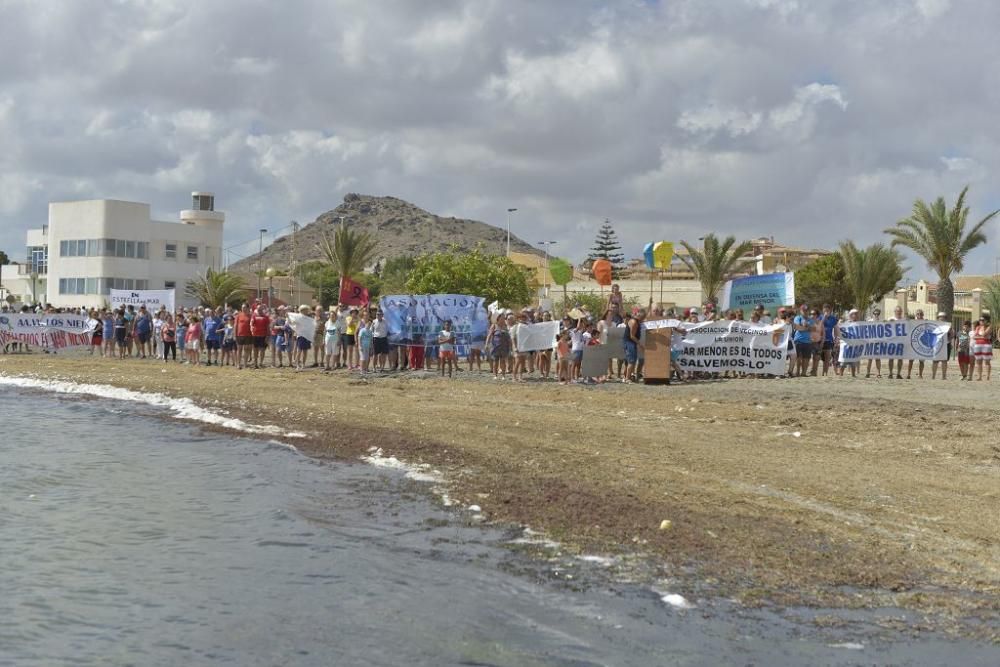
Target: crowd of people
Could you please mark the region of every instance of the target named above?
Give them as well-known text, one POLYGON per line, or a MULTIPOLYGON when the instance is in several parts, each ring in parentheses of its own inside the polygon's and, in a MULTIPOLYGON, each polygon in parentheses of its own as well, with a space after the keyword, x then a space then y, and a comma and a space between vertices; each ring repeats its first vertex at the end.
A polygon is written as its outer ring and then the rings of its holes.
MULTIPOLYGON (((725 320, 767 325, 782 324, 789 329, 786 373, 768 377, 860 376, 860 362, 839 362, 842 320, 828 304, 821 307, 778 308, 773 314, 760 303, 748 313, 738 308, 719 313, 711 303, 686 309, 626 307, 619 290, 612 290, 602 313, 596 314, 579 305, 562 317, 551 349, 525 351, 522 346, 525 325, 554 321, 552 312, 529 308, 516 312, 506 309, 491 312, 484 342, 460 342, 448 320, 421 345, 395 345, 390 342, 388 324, 381 309, 341 305, 326 310, 320 305, 301 306, 292 313, 284 305, 272 310, 262 303, 247 303, 242 306, 149 311, 146 306, 80 311, 94 322, 90 354, 112 359, 152 359, 195 366, 228 366, 236 369, 283 368, 357 372, 362 375, 427 369, 452 378, 464 362, 469 372, 487 370, 495 379, 522 382, 531 377, 568 383, 634 382, 642 379, 647 321, 674 320, 671 365, 674 380, 744 376, 742 372, 707 373, 686 371, 677 363, 686 325, 725 320), (622 346, 599 376, 583 375, 583 352, 589 346, 607 344, 610 329, 621 328, 622 346)), ((965 321, 947 339, 947 360, 930 362, 930 377, 947 379, 948 359, 957 359, 962 380, 990 380, 993 339, 989 320, 965 321)), ((925 361, 905 361, 905 379, 925 377, 925 361)), ((904 379, 904 360, 886 360, 888 378, 904 379)), ((864 376, 882 378, 883 360, 868 359, 864 376)), ((854 308, 846 313, 845 322, 860 322, 860 312, 854 308)), ((876 307, 866 322, 883 321, 876 307)), ((905 319, 899 307, 888 321, 905 319)), ((924 320, 924 311, 916 310, 915 320, 924 320)))

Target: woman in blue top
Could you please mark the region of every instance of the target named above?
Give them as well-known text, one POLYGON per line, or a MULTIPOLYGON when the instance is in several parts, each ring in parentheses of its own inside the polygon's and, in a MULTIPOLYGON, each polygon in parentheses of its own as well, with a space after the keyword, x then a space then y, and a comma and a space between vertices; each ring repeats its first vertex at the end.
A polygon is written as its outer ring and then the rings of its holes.
POLYGON ((114 354, 115 340, 114 336, 115 332, 115 324, 112 312, 104 312, 102 319, 103 319, 103 352, 102 356, 106 358, 113 358, 114 354))
POLYGON ((801 304, 799 314, 794 318, 792 327, 793 333, 792 337, 795 347, 797 358, 797 375, 802 376, 807 375, 812 350, 811 329, 814 323, 813 319, 809 315, 808 304, 801 304))

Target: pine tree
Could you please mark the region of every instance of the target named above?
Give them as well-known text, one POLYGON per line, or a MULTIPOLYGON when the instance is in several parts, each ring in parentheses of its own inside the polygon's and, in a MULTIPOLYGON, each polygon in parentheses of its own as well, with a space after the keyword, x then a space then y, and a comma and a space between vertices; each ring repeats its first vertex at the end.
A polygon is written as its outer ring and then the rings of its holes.
POLYGON ((606 219, 597 234, 594 245, 587 259, 592 261, 596 259, 605 259, 612 263, 612 277, 616 280, 620 278, 624 269, 624 254, 620 253, 621 247, 610 221, 606 219))

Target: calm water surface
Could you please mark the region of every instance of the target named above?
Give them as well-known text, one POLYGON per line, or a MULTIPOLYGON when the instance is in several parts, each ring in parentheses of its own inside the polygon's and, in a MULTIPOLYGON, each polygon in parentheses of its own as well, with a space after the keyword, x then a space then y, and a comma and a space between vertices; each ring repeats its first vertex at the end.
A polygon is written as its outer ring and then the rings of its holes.
POLYGON ((998 664, 996 647, 940 641, 872 643, 859 650, 827 645, 835 640, 780 618, 711 614, 669 608, 649 589, 606 581, 578 588, 544 579, 550 564, 510 552, 500 531, 466 526, 459 514, 445 511, 398 474, 364 465, 320 463, 264 441, 206 433, 151 409, 101 398, 61 397, 0 386, 0 665, 516 665, 821 664, 998 664))

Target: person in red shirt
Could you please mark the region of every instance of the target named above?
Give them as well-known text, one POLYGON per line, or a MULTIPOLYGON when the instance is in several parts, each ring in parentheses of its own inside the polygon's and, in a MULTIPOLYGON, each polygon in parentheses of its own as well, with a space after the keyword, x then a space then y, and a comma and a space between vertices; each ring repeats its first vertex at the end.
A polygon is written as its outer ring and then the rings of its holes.
POLYGON ((249 304, 243 304, 239 313, 235 314, 234 325, 237 347, 237 356, 239 370, 249 366, 253 340, 251 332, 251 314, 249 304))
POLYGON ((266 306, 262 305, 258 305, 251 319, 250 326, 251 330, 254 368, 259 369, 264 362, 264 356, 266 350, 271 321, 266 306))

